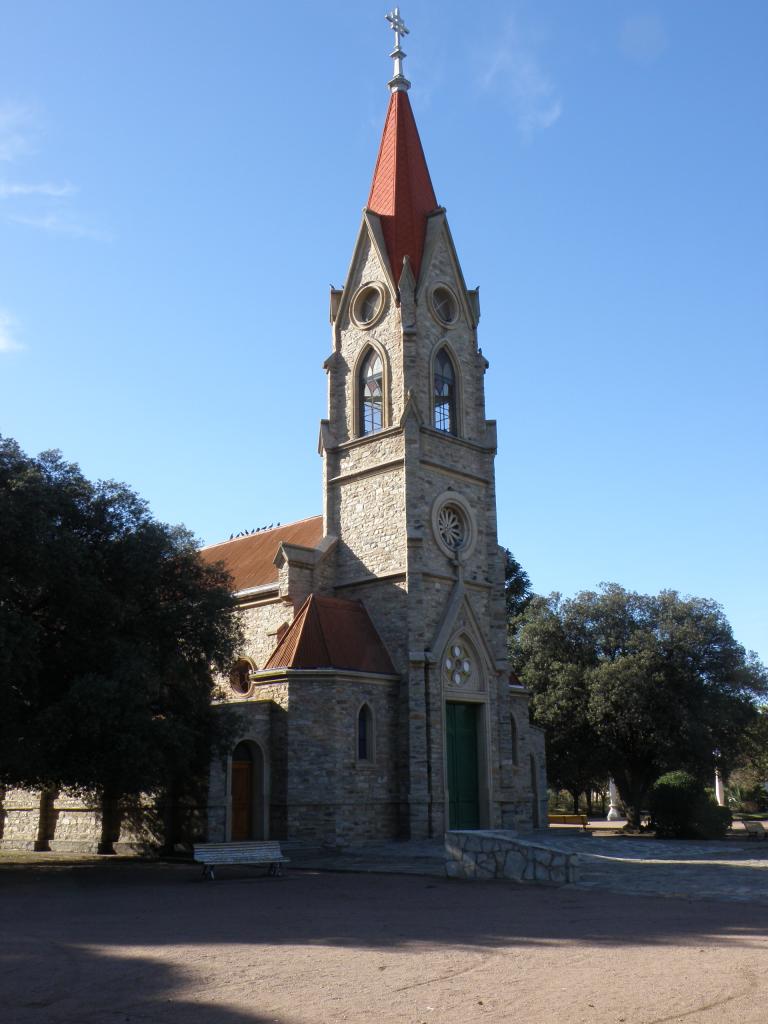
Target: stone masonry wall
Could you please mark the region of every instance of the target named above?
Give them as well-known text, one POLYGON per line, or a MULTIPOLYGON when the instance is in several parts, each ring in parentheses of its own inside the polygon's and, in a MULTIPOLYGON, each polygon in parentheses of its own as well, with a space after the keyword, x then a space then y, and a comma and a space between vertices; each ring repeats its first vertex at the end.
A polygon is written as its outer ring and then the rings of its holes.
POLYGON ((556 886, 577 882, 579 878, 579 856, 519 839, 511 832, 487 830, 483 831, 449 831, 445 838, 446 861, 446 873, 450 878, 481 879, 502 878, 517 882, 556 886))
MULTIPOLYGON (((43 795, 40 791, 31 791, 19 789, 9 789, 4 792, 0 814, 2 821, 2 830, 0 834, 0 849, 31 850, 38 848, 38 843, 41 837, 40 828, 41 806, 43 795)), ((45 825, 42 830, 45 837, 45 825)))
POLYGON ((102 822, 100 809, 94 801, 64 792, 59 793, 10 789, 5 793, 2 803, 3 826, 0 849, 31 850, 50 850, 58 852, 96 853, 102 837, 102 822))
POLYGON ((405 523, 403 471, 401 465, 378 473, 337 483, 338 517, 342 526, 336 553, 337 585, 369 576, 380 576, 405 570, 405 553, 404 549, 405 523))
POLYGON ((290 715, 287 721, 287 835, 292 839, 343 845, 352 841, 392 837, 397 834, 398 791, 395 773, 397 730, 396 706, 397 682, 382 682, 369 679, 307 673, 300 678, 293 673, 290 682, 290 715), (369 705, 374 717, 374 755, 371 761, 359 761, 357 757, 357 719, 363 702, 369 705))
POLYGON ((239 610, 245 641, 244 647, 240 654, 251 659, 257 669, 262 669, 278 643, 278 631, 280 627, 292 623, 294 616, 293 605, 281 599, 275 599, 244 607, 239 610))

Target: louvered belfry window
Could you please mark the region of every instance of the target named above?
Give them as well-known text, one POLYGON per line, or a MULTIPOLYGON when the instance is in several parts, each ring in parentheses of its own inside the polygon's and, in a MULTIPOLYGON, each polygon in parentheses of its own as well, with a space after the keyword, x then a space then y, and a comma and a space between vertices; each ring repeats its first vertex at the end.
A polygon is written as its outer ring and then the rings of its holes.
POLYGON ((382 429, 383 423, 383 369, 381 359, 377 352, 371 351, 364 361, 361 371, 359 384, 360 394, 360 428, 363 435, 373 433, 382 429))

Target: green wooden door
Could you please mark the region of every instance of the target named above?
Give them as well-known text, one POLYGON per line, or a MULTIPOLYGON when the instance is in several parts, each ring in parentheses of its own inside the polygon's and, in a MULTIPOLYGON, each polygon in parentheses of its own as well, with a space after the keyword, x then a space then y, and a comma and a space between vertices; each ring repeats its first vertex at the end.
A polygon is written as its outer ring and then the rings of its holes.
POLYGON ((478 758, 477 704, 447 703, 446 709, 447 753, 449 802, 449 828, 454 829, 473 829, 479 827, 478 758))

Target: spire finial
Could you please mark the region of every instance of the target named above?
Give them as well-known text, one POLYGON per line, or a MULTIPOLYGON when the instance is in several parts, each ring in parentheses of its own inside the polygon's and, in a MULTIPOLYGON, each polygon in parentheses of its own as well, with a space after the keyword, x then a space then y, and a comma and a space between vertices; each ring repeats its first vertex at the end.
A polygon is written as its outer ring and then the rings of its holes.
POLYGON ((399 7, 395 7, 390 13, 385 16, 395 34, 395 47, 390 55, 394 61, 394 76, 388 84, 391 92, 406 91, 410 88, 410 83, 403 74, 402 61, 406 55, 401 48, 401 35, 407 35, 409 31, 400 15, 399 7))

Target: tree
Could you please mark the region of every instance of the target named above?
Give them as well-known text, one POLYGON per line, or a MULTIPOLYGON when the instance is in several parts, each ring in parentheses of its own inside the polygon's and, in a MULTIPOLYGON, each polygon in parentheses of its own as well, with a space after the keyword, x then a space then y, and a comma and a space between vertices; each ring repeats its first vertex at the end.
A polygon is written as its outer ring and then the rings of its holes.
POLYGON ((736 762, 745 732, 757 718, 759 701, 768 688, 767 670, 735 641, 721 608, 711 600, 681 597, 673 590, 650 596, 629 592, 615 584, 606 584, 597 592, 584 592, 565 602, 557 595, 533 602, 522 618, 513 656, 521 680, 533 691, 532 707, 535 719, 551 729, 570 717, 586 727, 584 743, 592 742, 616 783, 633 825, 639 826, 641 811, 651 784, 668 770, 685 769, 702 778, 711 777, 716 750, 724 773, 736 762), (552 706, 562 711, 559 717, 549 711, 552 706))
POLYGON ((505 595, 507 619, 511 620, 522 613, 532 599, 533 593, 529 576, 508 548, 504 550, 505 562, 504 591, 505 595))
POLYGON ((531 690, 531 710, 534 722, 545 730, 548 778, 551 785, 571 794, 574 813, 578 813, 579 794, 604 786, 609 772, 606 754, 588 717, 589 697, 585 673, 589 658, 588 646, 575 623, 564 618, 560 599, 556 595, 549 599, 535 596, 519 620, 511 645, 512 662, 525 685, 531 690))
POLYGON ((193 537, 182 527, 169 527, 153 519, 145 503, 126 486, 110 482, 92 483, 55 451, 28 458, 12 440, 0 439, 0 783, 38 788, 96 791, 107 803, 127 795, 162 791, 172 779, 193 778, 206 767, 218 728, 211 706, 215 670, 223 670, 231 661, 239 638, 228 576, 200 560, 193 537))

